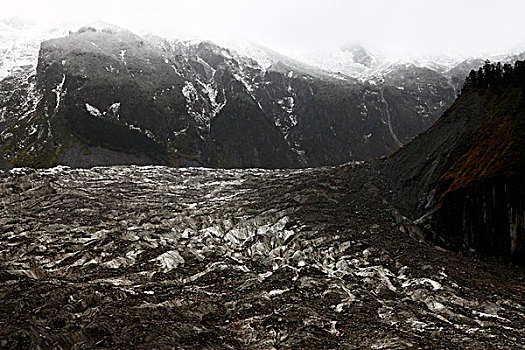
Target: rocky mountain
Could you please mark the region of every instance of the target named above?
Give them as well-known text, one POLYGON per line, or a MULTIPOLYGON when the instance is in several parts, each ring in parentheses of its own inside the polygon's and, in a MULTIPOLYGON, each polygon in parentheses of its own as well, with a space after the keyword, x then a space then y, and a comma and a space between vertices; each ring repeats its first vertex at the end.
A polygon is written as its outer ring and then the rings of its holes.
MULTIPOLYGON (((468 57, 441 55, 433 55, 411 56, 393 58, 359 44, 346 44, 337 49, 325 51, 315 51, 293 57, 318 69, 324 70, 335 76, 346 76, 355 78, 363 82, 369 82, 373 84, 383 83, 387 75, 395 76, 402 87, 411 82, 403 82, 407 69, 431 72, 431 76, 439 76, 444 80, 439 83, 441 87, 450 86, 458 93, 462 88, 465 78, 472 69, 477 70, 482 66, 486 60, 497 62, 512 63, 516 61, 525 59, 525 48, 517 47, 505 53, 468 57)), ((419 89, 426 89, 428 82, 424 79, 428 77, 419 75, 419 89)))
POLYGON ((525 102, 524 98, 525 66, 523 61, 517 61, 515 66, 487 64, 476 74, 471 74, 460 96, 434 126, 414 139, 380 165, 380 169, 393 184, 398 196, 397 201, 407 214, 426 226, 432 234, 438 234, 433 238, 453 247, 465 247, 493 255, 503 256, 523 264, 525 260, 525 189, 522 182, 525 177, 524 147, 525 143, 525 102))
POLYGON ((339 164, 354 159, 369 159, 388 154, 432 124, 453 99, 455 93, 447 78, 431 70, 409 65, 400 66, 376 80, 362 81, 355 78, 322 70, 259 47, 267 59, 265 68, 256 60, 209 42, 173 41, 153 36, 138 36, 126 30, 103 24, 85 27, 64 37, 42 42, 35 75, 30 68, 8 76, 0 82, 1 138, 0 153, 13 164, 43 167, 61 164, 80 166, 111 164, 159 164, 231 167, 294 167, 339 164))
POLYGON ((151 35, 142 36, 106 23, 96 23, 65 35, 65 29, 35 29, 26 23, 3 21, 2 47, 10 47, 0 65, 5 73, 0 83, 0 155, 13 164, 45 167, 60 164, 76 166, 136 164, 194 165, 224 167, 299 167, 340 164, 352 160, 368 160, 389 154, 434 123, 453 101, 469 71, 483 64, 481 60, 454 61, 450 59, 391 62, 360 46, 348 45, 341 49, 341 54, 331 58, 296 60, 256 44, 228 42, 226 48, 209 41, 171 40, 151 35))

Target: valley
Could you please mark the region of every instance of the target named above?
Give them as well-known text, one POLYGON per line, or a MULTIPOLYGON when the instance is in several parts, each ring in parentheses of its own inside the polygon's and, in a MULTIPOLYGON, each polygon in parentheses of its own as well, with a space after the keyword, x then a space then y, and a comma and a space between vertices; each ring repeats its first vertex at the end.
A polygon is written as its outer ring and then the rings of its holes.
POLYGON ((525 349, 525 50, 518 49, 492 55, 387 57, 361 44, 345 44, 335 49, 288 56, 251 41, 220 41, 136 32, 101 21, 80 26, 59 22, 45 28, 26 20, 0 17, 0 349, 156 348, 161 349, 525 349))

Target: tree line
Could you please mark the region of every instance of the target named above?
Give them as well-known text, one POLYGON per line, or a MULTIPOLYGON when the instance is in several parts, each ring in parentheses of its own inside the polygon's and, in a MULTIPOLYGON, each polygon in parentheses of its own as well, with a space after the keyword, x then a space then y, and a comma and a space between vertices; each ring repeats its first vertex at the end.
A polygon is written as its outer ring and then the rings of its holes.
POLYGON ((514 85, 525 86, 525 61, 517 61, 513 64, 507 63, 503 64, 499 62, 495 64, 487 60, 484 65, 477 70, 471 70, 465 81, 462 91, 474 88, 493 88, 491 87, 514 85))

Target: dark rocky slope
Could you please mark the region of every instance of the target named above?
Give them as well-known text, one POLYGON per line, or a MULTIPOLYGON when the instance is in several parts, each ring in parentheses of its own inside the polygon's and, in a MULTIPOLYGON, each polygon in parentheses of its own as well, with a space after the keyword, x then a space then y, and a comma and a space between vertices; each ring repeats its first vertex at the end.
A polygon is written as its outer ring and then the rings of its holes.
POLYGON ((525 244, 525 187, 523 183, 525 176, 524 150, 525 140, 525 106, 523 78, 518 71, 519 61, 512 79, 502 79, 485 85, 466 86, 462 94, 432 128, 420 135, 380 165, 380 169, 389 179, 396 190, 397 202, 404 212, 415 219, 425 215, 420 221, 438 235, 437 239, 455 247, 468 247, 492 255, 504 256, 524 264, 525 244))

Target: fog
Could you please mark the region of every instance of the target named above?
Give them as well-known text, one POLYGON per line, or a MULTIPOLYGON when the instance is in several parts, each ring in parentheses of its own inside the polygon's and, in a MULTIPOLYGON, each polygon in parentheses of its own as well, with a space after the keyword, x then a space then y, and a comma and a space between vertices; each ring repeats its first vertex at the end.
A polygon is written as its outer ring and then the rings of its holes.
POLYGON ((328 50, 349 42, 358 43, 392 56, 427 55, 443 54, 455 55, 493 54, 524 46, 525 40, 525 21, 521 18, 525 10, 525 2, 518 0, 501 0, 497 2, 482 0, 401 0, 267 0, 263 1, 241 0, 207 0, 176 1, 150 0, 146 1, 100 0, 79 1, 53 0, 40 1, 20 0, 0 0, 0 17, 20 17, 46 24, 71 23, 87 23, 102 20, 142 33, 151 32, 172 37, 198 37, 202 38, 227 37, 239 37, 253 41, 287 54, 294 54, 320 50, 328 50))

